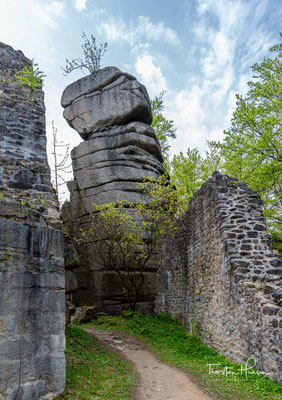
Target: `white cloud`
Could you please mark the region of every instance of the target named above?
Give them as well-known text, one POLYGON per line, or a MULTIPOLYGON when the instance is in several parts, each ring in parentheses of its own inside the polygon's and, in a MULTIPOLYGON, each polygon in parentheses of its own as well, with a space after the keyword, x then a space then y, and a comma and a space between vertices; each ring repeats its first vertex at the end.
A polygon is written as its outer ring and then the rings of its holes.
POLYGON ((137 60, 135 64, 135 68, 137 72, 141 77, 141 81, 146 87, 148 91, 151 98, 155 97, 155 96, 160 94, 161 91, 167 89, 167 84, 166 80, 161 71, 160 67, 156 66, 154 57, 148 55, 144 55, 137 58, 137 60))
POLYGON ((35 4, 33 8, 33 12, 37 18, 38 18, 43 22, 50 27, 54 29, 58 26, 57 18, 59 17, 63 17, 64 5, 65 4, 61 1, 53 1, 47 5, 43 5, 35 4))
POLYGON ((208 1, 204 0, 198 0, 198 4, 197 11, 199 14, 203 14, 208 10, 209 6, 209 5, 208 1))
POLYGON ((74 6, 76 9, 76 10, 80 12, 81 11, 85 9, 86 9, 86 0, 74 0, 74 6))
POLYGON ((118 20, 112 19, 111 20, 106 22, 102 22, 99 27, 99 32, 105 35, 106 36, 106 40, 111 41, 115 41, 119 40, 130 41, 130 38, 126 30, 125 24, 122 20, 118 20))
POLYGON ((178 45, 180 44, 180 40, 177 34, 170 28, 164 25, 164 23, 162 22, 156 24, 151 21, 149 17, 139 16, 138 19, 138 24, 136 28, 136 36, 140 36, 145 35, 149 39, 156 41, 162 41, 174 46, 178 45))
POLYGON ((176 32, 167 26, 162 22, 156 24, 151 21, 149 17, 139 16, 137 21, 130 21, 129 23, 125 23, 123 19, 110 16, 107 20, 101 22, 98 29, 100 34, 105 35, 107 40, 112 41, 122 40, 134 47, 138 46, 144 41, 144 37, 148 41, 160 42, 168 44, 172 46, 180 46, 180 40, 176 32))
POLYGON ((46 11, 50 13, 50 14, 54 14, 54 16, 62 16, 62 14, 64 7, 64 3, 61 1, 52 1, 50 4, 46 5, 46 11))
POLYGON ((179 151, 187 146, 191 147, 196 146, 202 151, 205 146, 205 139, 220 139, 224 129, 228 128, 236 103, 235 93, 247 94, 247 82, 250 78, 250 65, 265 54, 268 44, 267 36, 263 27, 260 22, 268 1, 256 1, 252 4, 240 1, 212 0, 198 0, 197 5, 198 17, 195 21, 194 33, 195 37, 195 54, 198 54, 198 61, 202 74, 197 74, 202 80, 192 85, 190 81, 186 83, 186 87, 176 95, 170 103, 168 108, 169 118, 173 119, 177 128, 177 135, 179 139, 172 143, 172 150, 179 151), (217 24, 214 23, 216 17, 217 24))
POLYGON ((177 130, 176 132, 178 140, 172 142, 172 151, 176 153, 181 151, 185 152, 188 147, 197 147, 201 150, 203 150, 208 133, 205 123, 205 118, 206 116, 202 101, 203 99, 203 90, 198 86, 194 84, 191 89, 182 90, 171 100, 166 103, 167 117, 173 120, 177 130))

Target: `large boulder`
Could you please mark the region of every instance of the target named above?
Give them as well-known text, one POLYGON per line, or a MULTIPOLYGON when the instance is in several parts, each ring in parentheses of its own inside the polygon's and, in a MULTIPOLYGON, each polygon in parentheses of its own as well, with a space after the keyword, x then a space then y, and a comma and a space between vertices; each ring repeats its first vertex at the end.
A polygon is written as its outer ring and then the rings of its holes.
POLYGON ((76 130, 84 140, 87 140, 90 134, 96 129, 101 127, 126 124, 132 121, 139 121, 150 125, 152 121, 152 115, 150 101, 146 88, 142 84, 137 81, 135 77, 127 73, 123 73, 117 67, 106 67, 67 86, 62 95, 61 103, 64 108, 64 116, 70 126, 76 130))

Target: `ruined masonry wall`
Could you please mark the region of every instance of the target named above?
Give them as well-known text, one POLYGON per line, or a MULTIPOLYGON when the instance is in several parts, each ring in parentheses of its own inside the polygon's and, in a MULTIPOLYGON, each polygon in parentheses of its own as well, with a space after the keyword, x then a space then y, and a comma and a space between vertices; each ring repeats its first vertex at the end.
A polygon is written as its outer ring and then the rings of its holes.
POLYGON ((65 358, 64 354, 65 342, 64 334, 65 304, 64 246, 58 203, 52 190, 46 152, 45 111, 42 89, 31 95, 29 89, 23 89, 16 85, 15 74, 28 64, 28 60, 23 54, 0 42, 0 400, 8 400, 19 399, 24 400, 53 398, 64 390, 65 382, 65 358))
POLYGON ((163 247, 162 256, 165 265, 161 269, 158 276, 159 290, 156 302, 156 312, 164 312, 176 317, 189 327, 194 319, 200 323, 200 331, 204 342, 236 362, 245 362, 251 356, 255 357, 258 368, 282 384, 282 312, 281 305, 282 289, 281 284, 282 264, 277 252, 272 249, 271 238, 267 233, 259 195, 243 183, 224 175, 215 173, 196 193, 190 203, 186 214, 179 222, 179 228, 175 238, 167 241, 163 247))

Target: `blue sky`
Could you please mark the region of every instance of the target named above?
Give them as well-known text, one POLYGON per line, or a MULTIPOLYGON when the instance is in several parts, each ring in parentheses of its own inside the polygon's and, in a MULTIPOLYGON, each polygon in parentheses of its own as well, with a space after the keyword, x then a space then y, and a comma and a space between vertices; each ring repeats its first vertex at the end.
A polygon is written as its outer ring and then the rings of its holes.
POLYGON ((82 56, 81 39, 82 29, 89 37, 92 33, 96 38, 98 44, 108 41, 108 49, 102 61, 102 66, 113 65, 136 76, 146 86, 151 98, 166 89, 166 94, 164 99, 166 116, 175 122, 177 137, 171 144, 171 153, 175 154, 196 146, 203 152, 205 148, 205 140, 222 139, 224 129, 228 128, 235 103, 235 93, 247 94, 247 82, 251 77, 250 66, 268 56, 268 48, 278 42, 281 29, 282 9, 280 0, 96 0, 0 0, 0 40, 16 49, 22 50, 27 57, 33 58, 47 75, 44 85, 46 105, 47 131, 49 160, 52 165, 51 145, 52 139, 51 121, 54 120, 58 130, 59 139, 70 143, 72 148, 82 141, 77 133, 69 127, 62 117, 60 102, 61 93, 68 84, 82 76, 81 72, 73 72, 68 77, 63 76, 61 67, 65 65, 65 60, 82 56))

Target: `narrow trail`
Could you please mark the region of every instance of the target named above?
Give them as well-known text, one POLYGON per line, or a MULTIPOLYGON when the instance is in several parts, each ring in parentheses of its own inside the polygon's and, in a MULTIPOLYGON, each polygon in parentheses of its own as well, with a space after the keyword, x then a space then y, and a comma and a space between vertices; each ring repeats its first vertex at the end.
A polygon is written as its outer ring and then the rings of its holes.
POLYGON ((211 400, 213 399, 196 386, 196 384, 183 372, 160 361, 148 348, 144 343, 131 335, 120 331, 107 331, 94 328, 86 328, 85 330, 94 336, 100 344, 110 348, 114 351, 123 354, 133 365, 139 377, 138 386, 134 399, 137 400, 211 400))

